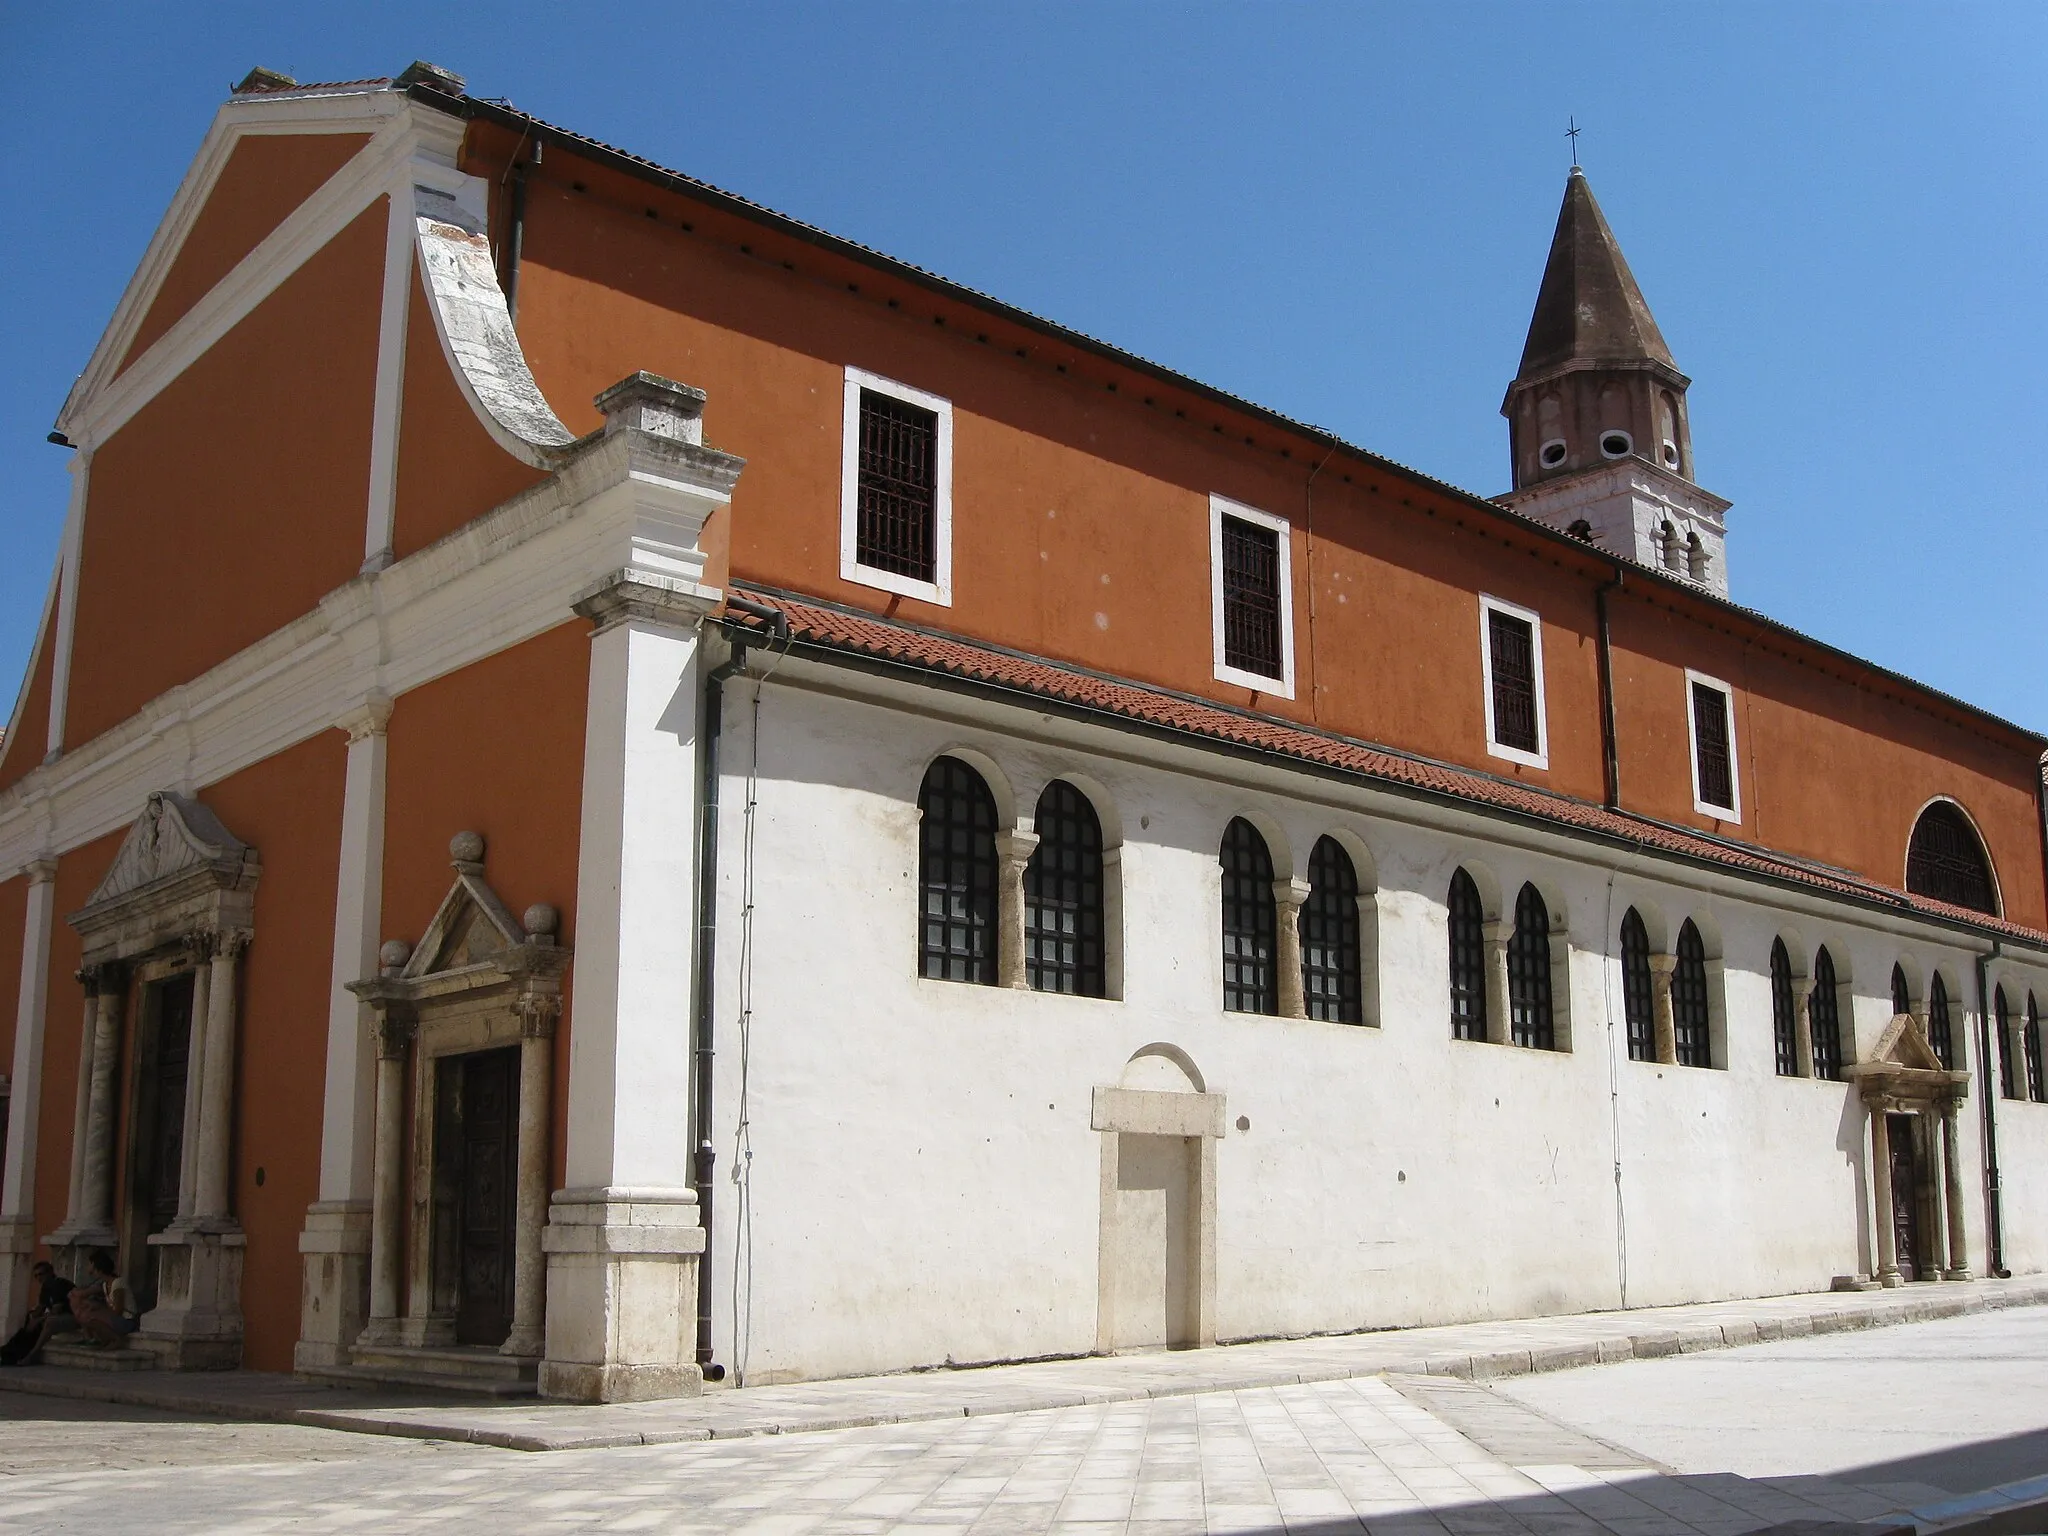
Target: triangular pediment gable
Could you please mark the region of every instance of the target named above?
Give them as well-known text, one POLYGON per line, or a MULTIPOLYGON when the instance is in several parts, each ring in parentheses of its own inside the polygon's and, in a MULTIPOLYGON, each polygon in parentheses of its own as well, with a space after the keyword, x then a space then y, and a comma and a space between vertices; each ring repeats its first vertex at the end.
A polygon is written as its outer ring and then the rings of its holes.
POLYGON ((527 936, 519 922, 482 877, 480 864, 475 871, 458 867, 457 878, 400 974, 401 980, 414 981, 487 963, 526 941, 527 936))
POLYGON ((1913 1070, 1945 1071, 1943 1064, 1928 1042, 1917 1020, 1911 1014, 1899 1014, 1894 1016, 1879 1037, 1872 1055, 1874 1061, 1893 1064, 1913 1070))
POLYGON ((260 861, 256 850, 233 835, 206 805, 170 791, 151 793, 142 814, 131 826, 109 870, 92 895, 85 910, 90 912, 154 890, 176 878, 203 869, 223 888, 239 888, 252 882, 260 861))

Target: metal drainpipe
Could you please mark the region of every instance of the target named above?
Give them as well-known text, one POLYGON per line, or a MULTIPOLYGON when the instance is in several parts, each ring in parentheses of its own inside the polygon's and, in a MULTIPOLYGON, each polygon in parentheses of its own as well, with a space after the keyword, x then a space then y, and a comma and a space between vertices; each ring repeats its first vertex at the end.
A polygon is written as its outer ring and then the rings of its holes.
MULTIPOLYGON (((1975 962, 1980 1024, 1980 1067, 1983 1077, 1984 1151, 1985 1173, 1990 1218, 1988 1235, 1991 1274, 1999 1279, 2007 1276, 2003 1260, 2003 1228, 2002 1191, 1997 1156, 1995 1104, 2001 1090, 1991 1051, 1992 1013, 1988 983, 1988 964, 2001 953, 2001 942, 1993 939, 1991 952, 1977 955, 1975 962)), ((1999 1043, 2002 1052, 2006 1044, 2002 1038, 1999 1043)))
POLYGON ((1611 810, 1620 809, 1620 780, 1608 602, 1609 593, 1622 589, 1626 573, 1617 565, 1613 580, 1596 589, 1596 604, 1599 638, 1599 680, 1602 708, 1602 741, 1605 775, 1606 806, 1611 810))
MULTIPOLYGON (((514 164, 510 172, 511 188, 506 247, 506 269, 503 287, 509 318, 516 327, 518 300, 518 286, 523 244, 528 163, 523 161, 514 164)), ((535 137, 530 164, 539 165, 543 159, 543 143, 535 137)))
MULTIPOLYGON (((723 1380, 726 1368, 712 1360, 712 1212, 715 1151, 712 1134, 714 1104, 716 909, 720 791, 719 753, 723 720, 723 683, 746 667, 747 637, 737 637, 731 657, 705 676, 700 762, 700 832, 696 930, 694 946, 695 1000, 692 1125, 697 1139, 693 1157, 693 1181, 706 1243, 699 1261, 695 1355, 707 1381, 723 1380)), ((774 639, 787 638, 788 618, 779 610, 730 594, 727 607, 769 620, 774 639)))

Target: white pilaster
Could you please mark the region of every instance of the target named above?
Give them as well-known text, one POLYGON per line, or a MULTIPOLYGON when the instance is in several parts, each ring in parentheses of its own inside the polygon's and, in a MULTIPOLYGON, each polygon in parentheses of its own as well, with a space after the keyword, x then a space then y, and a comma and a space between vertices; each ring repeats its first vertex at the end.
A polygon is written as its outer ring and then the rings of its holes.
POLYGON ((363 572, 380 570, 392 563, 399 430, 403 393, 415 232, 411 163, 406 164, 387 199, 388 213, 380 314, 378 361, 374 389, 363 572))
POLYGON ((45 1036, 49 950, 54 903, 54 860, 38 860, 27 867, 29 884, 21 954, 21 972, 10 1079, 9 1120, 0 1179, 0 1319, 12 1324, 28 1307, 29 1266, 35 1242, 34 1209, 35 1164, 45 1036))
POLYGON ((61 548, 61 567, 53 648, 46 752, 51 757, 62 752, 76 615, 76 608, 91 451, 80 449, 70 461, 71 489, 61 548))

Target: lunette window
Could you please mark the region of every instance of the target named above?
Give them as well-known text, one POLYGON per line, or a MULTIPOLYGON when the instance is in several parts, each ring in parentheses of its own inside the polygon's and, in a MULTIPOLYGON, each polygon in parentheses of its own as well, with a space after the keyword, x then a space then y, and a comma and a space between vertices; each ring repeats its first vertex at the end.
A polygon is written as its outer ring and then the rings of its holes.
POLYGON ((1628 1054, 1631 1060, 1650 1062, 1656 1058, 1655 1040, 1653 978, 1650 963, 1650 947, 1646 928, 1637 910, 1631 906, 1625 915, 1620 929, 1624 1009, 1627 1031, 1628 1054))
POLYGON ((948 401, 851 367, 847 369, 842 472, 841 577, 850 581, 944 605, 951 602, 951 405, 948 401))
POLYGON ((1450 1008, 1453 1039, 1480 1041, 1486 1040, 1486 950, 1483 906, 1475 883, 1464 869, 1458 868, 1450 881, 1447 903, 1449 947, 1450 1008))
POLYGON ((928 767, 919 794, 921 897, 920 974, 926 978, 992 985, 997 981, 996 924, 997 861, 995 845, 996 809, 992 794, 978 772, 960 759, 941 756, 928 767))
POLYGON ((1702 1068, 1712 1067, 1709 991, 1703 940, 1694 922, 1688 919, 1680 929, 1672 980, 1672 1004, 1675 1058, 1677 1065, 1702 1068))
POLYGON ((1480 600, 1488 752, 1531 766, 1547 767, 1542 679, 1542 644, 1538 615, 1483 595, 1480 600))
POLYGON ((1359 896, 1358 879, 1350 857, 1334 838, 1323 836, 1317 842, 1309 859, 1310 891, 1299 912, 1299 927, 1304 1007, 1308 1017, 1326 1022, 1363 1023, 1359 896))
POLYGON ((1039 798, 1033 823, 1040 839, 1024 871, 1026 978, 1031 989, 1102 998, 1106 992, 1104 925, 1104 862, 1100 821, 1088 796, 1064 780, 1051 781, 1039 798))
POLYGON ((1224 975, 1224 1007, 1226 1011, 1271 1015, 1278 1014, 1277 973, 1275 952, 1276 914, 1271 855, 1261 834, 1244 818, 1233 818, 1226 829, 1219 855, 1222 868, 1221 916, 1224 975))
POLYGON ((1525 884, 1517 898, 1514 932, 1508 946, 1509 1011, 1512 1040, 1517 1045, 1544 1050, 1555 1049, 1551 964, 1550 921, 1546 903, 1533 884, 1525 884))
POLYGON ((1693 743, 1696 810, 1719 817, 1739 819, 1739 803, 1736 790, 1733 745, 1732 701, 1729 689, 1715 681, 1688 672, 1693 743))
POLYGON ((1952 802, 1937 799, 1923 810, 1914 827, 1909 844, 1906 876, 1907 890, 1992 916, 1999 912, 1988 856, 1967 816, 1952 802))
POLYGON ((1829 951, 1823 946, 1816 953, 1813 971, 1813 985, 1807 1004, 1812 1044, 1814 1077, 1839 1081, 1844 1057, 1835 970, 1829 951))
POLYGON ((1777 1076, 1800 1076, 1796 1029, 1797 999, 1788 953, 1781 939, 1774 939, 1770 960, 1775 1065, 1777 1076))

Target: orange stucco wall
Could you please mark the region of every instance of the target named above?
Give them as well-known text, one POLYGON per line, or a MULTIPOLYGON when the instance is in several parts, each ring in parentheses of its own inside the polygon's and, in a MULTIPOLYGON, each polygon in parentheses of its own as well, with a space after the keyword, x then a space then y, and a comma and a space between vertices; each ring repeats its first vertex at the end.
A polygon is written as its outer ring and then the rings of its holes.
MULTIPOLYGON (((577 619, 400 697, 389 721, 382 934, 417 942, 454 882, 447 846, 456 832, 476 831, 486 840, 486 878, 515 916, 537 901, 551 903, 563 914, 559 940, 573 946, 590 626, 577 619)), ((563 1159, 569 1032, 573 1025, 573 969, 563 990, 568 1000, 556 1039, 554 1177, 560 1180, 563 1159)))
POLYGON ((28 882, 25 875, 0 882, 0 1072, 11 1072, 17 1019, 17 1011, 23 954, 21 946, 26 915, 28 882))
POLYGON ((199 301, 292 212, 369 141, 366 134, 255 135, 243 138, 233 151, 186 236, 123 359, 124 369, 199 301))
POLYGON ((408 316, 405 371, 394 498, 393 547, 395 558, 405 558, 539 481, 542 474, 509 456, 488 434, 458 387, 448 365, 416 271, 408 316))
POLYGON ((22 686, 22 694, 12 733, 0 745, 0 789, 16 782, 41 763, 47 751, 51 682, 55 650, 55 610, 53 604, 31 655, 31 669, 22 686))
POLYGON ((380 199, 97 451, 91 464, 66 747, 91 739, 170 686, 189 679, 315 606, 320 596, 353 577, 362 562, 385 213, 380 199))

